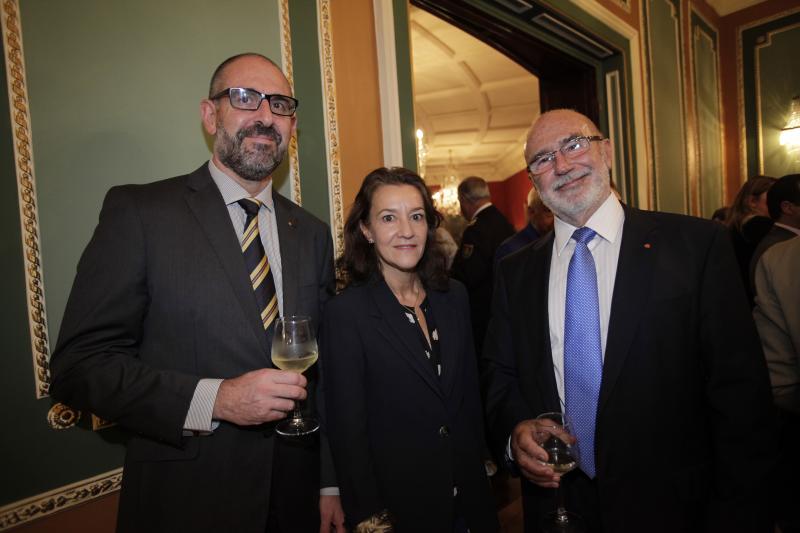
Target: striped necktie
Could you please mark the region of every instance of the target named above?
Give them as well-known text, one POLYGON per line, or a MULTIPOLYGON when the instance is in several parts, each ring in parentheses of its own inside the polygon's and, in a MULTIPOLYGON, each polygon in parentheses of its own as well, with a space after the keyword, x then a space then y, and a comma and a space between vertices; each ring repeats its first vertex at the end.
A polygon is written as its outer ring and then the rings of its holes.
POLYGON ((241 245, 246 267, 247 267, 265 330, 269 328, 279 313, 276 290, 274 280, 268 260, 260 237, 258 225, 258 213, 262 203, 256 198, 245 198, 237 202, 244 210, 247 216, 241 245))
POLYGON ((568 268, 565 310, 564 353, 564 375, 566 414, 572 425, 580 453, 580 467, 591 479, 596 476, 594 445, 597 408, 602 376, 602 358, 597 277, 595 261, 587 245, 597 234, 587 227, 576 229, 572 237, 577 243, 568 268))

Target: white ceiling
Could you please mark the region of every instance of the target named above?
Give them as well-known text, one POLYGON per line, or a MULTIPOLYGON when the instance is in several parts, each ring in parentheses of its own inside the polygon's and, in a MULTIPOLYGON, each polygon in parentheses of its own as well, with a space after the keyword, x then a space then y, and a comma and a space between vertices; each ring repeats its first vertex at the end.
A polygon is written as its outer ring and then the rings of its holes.
POLYGON ((410 21, 416 126, 423 130, 427 150, 425 177, 430 183, 440 183, 444 177, 452 174, 451 161, 459 178, 475 174, 491 181, 503 180, 524 168, 523 147, 526 131, 540 110, 538 79, 505 56, 459 29, 420 9, 410 6, 410 21))

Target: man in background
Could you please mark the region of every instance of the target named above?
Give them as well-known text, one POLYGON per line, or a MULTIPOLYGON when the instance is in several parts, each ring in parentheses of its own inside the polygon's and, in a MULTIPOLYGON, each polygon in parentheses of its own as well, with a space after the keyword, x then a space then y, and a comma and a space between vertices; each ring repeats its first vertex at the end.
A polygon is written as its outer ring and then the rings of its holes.
POLYGON ((274 426, 313 388, 301 374, 275 369, 269 355, 277 316, 306 315, 318 326, 323 303, 333 294, 332 238, 326 225, 276 192, 271 175, 285 157, 289 140, 296 130, 296 101, 286 78, 274 61, 257 54, 242 54, 225 60, 212 75, 208 97, 199 103, 203 127, 214 138, 213 157, 192 173, 148 184, 114 187, 108 192, 93 236, 81 258, 51 363, 53 398, 79 409, 89 410, 129 431, 118 517, 117 532, 220 531, 286 533, 343 530, 343 519, 325 436, 292 441, 276 437, 274 426))
POLYGON ((534 187, 532 187, 527 196, 527 200, 525 206, 528 222, 523 229, 501 243, 496 252, 495 257, 495 262, 510 254, 535 241, 540 237, 553 229, 553 215, 549 208, 545 206, 534 187))
POLYGON ((480 353, 489 319, 493 284, 494 257, 497 249, 502 242, 514 233, 514 228, 492 203, 487 182, 479 177, 468 177, 458 185, 458 197, 462 214, 469 223, 463 234, 460 246, 452 265, 451 276, 465 284, 469 294, 471 317, 476 353, 480 353))
POLYGON ((774 222, 773 226, 760 241, 756 247, 750 262, 750 287, 755 295, 755 272, 760 258, 765 251, 775 244, 800 235, 800 174, 791 174, 779 178, 772 186, 767 193, 767 206, 770 217, 774 222))
POLYGON ((522 485, 525 532, 540 532, 540 524, 556 507, 553 489, 562 484, 568 510, 583 516, 587 531, 670 533, 681 531, 772 533, 765 489, 774 460, 773 420, 766 365, 725 229, 718 224, 686 216, 642 211, 622 205, 610 189, 609 178, 614 153, 610 142, 587 117, 571 110, 555 110, 542 114, 530 128, 524 153, 530 176, 541 197, 555 215, 554 232, 500 262, 483 357, 487 420, 496 453, 505 453, 523 475, 522 485), (576 469, 561 476, 545 463, 553 460, 534 438, 544 424, 535 417, 548 412, 563 412, 571 423, 579 455, 576 469))
POLYGON ((763 347, 771 381, 773 398, 778 413, 780 461, 773 493, 775 499, 778 524, 782 532, 800 532, 800 510, 797 505, 800 500, 800 389, 800 238, 795 236, 772 246, 762 255, 755 272, 756 305, 753 312, 763 347))

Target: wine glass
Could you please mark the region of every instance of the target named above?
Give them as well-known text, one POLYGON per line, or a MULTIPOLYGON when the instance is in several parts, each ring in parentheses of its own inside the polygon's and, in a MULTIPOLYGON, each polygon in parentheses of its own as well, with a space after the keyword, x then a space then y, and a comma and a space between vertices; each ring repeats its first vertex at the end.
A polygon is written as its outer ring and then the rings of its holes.
MULTIPOLYGON (((579 460, 579 451, 569 423, 566 416, 561 413, 550 412, 539 415, 536 420, 540 421, 534 436, 535 440, 548 453, 548 458, 545 464, 562 476, 576 468, 579 460)), ((546 514, 541 525, 544 532, 573 533, 585 531, 583 520, 578 514, 566 510, 562 479, 559 483, 556 495, 557 506, 555 511, 546 514)))
MULTIPOLYGON (((295 372, 302 373, 315 363, 318 357, 318 351, 316 339, 311 332, 311 318, 304 316, 290 316, 276 319, 272 345, 271 358, 274 365, 280 369, 295 372)), ((306 435, 318 431, 319 423, 316 418, 308 416, 304 417, 301 411, 301 401, 297 400, 291 418, 280 422, 276 427, 276 433, 285 436, 294 437, 306 435)))

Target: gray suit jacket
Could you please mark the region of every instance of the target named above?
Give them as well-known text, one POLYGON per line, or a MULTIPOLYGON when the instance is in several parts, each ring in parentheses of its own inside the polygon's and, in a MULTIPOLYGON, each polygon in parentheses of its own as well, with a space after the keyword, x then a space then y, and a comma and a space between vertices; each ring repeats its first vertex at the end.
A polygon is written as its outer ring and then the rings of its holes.
POLYGON ((754 316, 761 339, 768 366, 774 399, 777 405, 800 414, 800 238, 794 237, 786 241, 775 245, 765 252, 756 269, 755 276, 755 284, 757 292, 754 316))
MULTIPOLYGON (((182 427, 198 380, 205 377, 231 378, 251 370, 271 366, 269 340, 263 329, 239 243, 220 193, 205 164, 191 174, 149 184, 114 187, 107 194, 97 228, 80 261, 52 362, 52 397, 76 408, 88 410, 129 430, 133 436, 128 444, 118 523, 119 530, 146 531, 211 530, 265 531, 276 440, 270 424, 254 428, 224 423, 209 437, 183 437, 182 427)), ((283 272, 284 314, 306 314, 318 325, 322 306, 333 290, 332 241, 326 225, 275 192, 274 196, 283 272)), ((320 472, 315 467, 307 493, 318 493, 320 472)), ((331 469, 322 474, 324 486, 333 483, 331 469)), ((309 462, 319 465, 317 448, 309 462)))
POLYGON ((753 253, 749 267, 749 286, 753 295, 757 294, 755 284, 755 273, 759 260, 766 250, 776 244, 796 236, 797 234, 787 229, 780 226, 773 225, 769 232, 760 240, 753 253))

